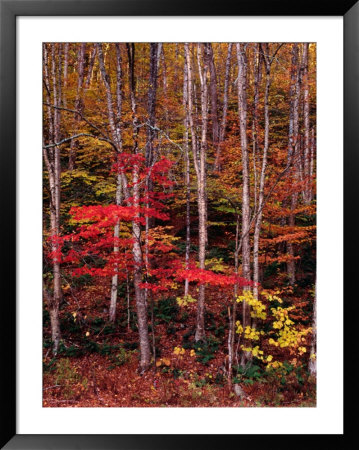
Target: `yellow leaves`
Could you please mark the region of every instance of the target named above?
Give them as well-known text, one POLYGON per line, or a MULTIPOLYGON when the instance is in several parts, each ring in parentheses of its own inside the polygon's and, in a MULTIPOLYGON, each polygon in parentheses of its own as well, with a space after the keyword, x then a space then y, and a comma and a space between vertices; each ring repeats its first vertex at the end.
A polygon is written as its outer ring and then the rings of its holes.
POLYGON ((238 321, 240 320, 236 321, 236 325, 237 329, 236 328, 236 333, 241 334, 243 333, 243 326, 242 326, 240 321, 238 321))
POLYGON ((181 298, 182 297, 177 297, 176 300, 178 305, 181 306, 188 306, 188 304, 198 301, 189 294, 181 298))
POLYGON ((74 169, 76 170, 62 172, 61 175, 61 183, 63 187, 65 187, 69 185, 73 182, 73 180, 77 179, 81 180, 84 184, 88 185, 92 185, 94 181, 95 182, 99 179, 95 176, 93 176, 89 175, 86 171, 80 170, 78 170, 74 169))
POLYGON ((164 366, 168 366, 167 367, 171 365, 171 361, 167 358, 162 358, 156 361, 156 367, 164 366))
POLYGON ((265 361, 264 352, 261 350, 260 349, 258 345, 252 348, 253 347, 246 347, 243 345, 241 345, 241 349, 246 352, 251 353, 252 353, 253 356, 262 361, 265 361))
POLYGON ((96 184, 94 188, 95 194, 98 197, 102 195, 106 195, 113 196, 116 191, 116 187, 114 183, 109 184, 107 180, 102 180, 96 184))
POLYGON ((246 326, 245 330, 244 331, 245 338, 251 340, 259 340, 260 334, 261 333, 254 328, 249 327, 251 326, 246 326))
POLYGON ((283 348, 289 348, 292 354, 297 351, 299 355, 303 355, 306 351, 306 348, 300 345, 306 341, 304 337, 311 331, 311 328, 299 329, 295 326, 295 322, 289 318, 289 312, 296 308, 292 307, 285 308, 280 307, 276 308, 271 308, 271 312, 276 320, 273 323, 273 329, 278 330, 277 335, 277 340, 270 338, 268 344, 283 348))
POLYGON ((237 297, 236 301, 239 303, 244 302, 250 306, 252 307, 251 316, 253 318, 258 318, 264 320, 266 319, 267 315, 265 311, 266 310, 266 306, 259 300, 254 297, 252 291, 248 290, 244 290, 242 295, 237 297))
POLYGON ((215 272, 224 272, 227 267, 229 267, 224 264, 223 263, 223 258, 210 258, 212 259, 207 259, 205 262, 205 266, 206 268, 215 272))
POLYGON ((174 354, 180 356, 184 355, 185 353, 185 349, 181 347, 175 347, 173 353, 174 354))
POLYGON ((195 350, 192 349, 190 352, 190 356, 192 357, 196 356, 196 354, 195 350))
POLYGON ((284 302, 282 300, 279 296, 278 298, 278 294, 280 294, 280 292, 281 291, 277 290, 272 293, 270 293, 267 291, 262 291, 261 294, 263 296, 268 300, 271 302, 276 301, 281 304, 284 302))
POLYGON ((172 243, 180 239, 179 237, 176 237, 168 233, 173 229, 173 226, 156 226, 158 227, 151 228, 149 232, 148 241, 149 247, 154 246, 158 243, 156 242, 161 242, 162 244, 171 246, 172 243))
POLYGON ((279 343, 272 338, 270 338, 268 342, 270 343, 268 344, 278 347, 279 345, 279 343))
POLYGON ((273 368, 275 369, 279 368, 283 366, 283 363, 282 363, 278 361, 276 361, 270 362, 272 361, 268 362, 267 367, 266 365, 266 370, 270 370, 268 369, 273 368))
POLYGON ((266 359, 267 362, 271 362, 273 358, 273 356, 272 355, 268 355, 266 359))

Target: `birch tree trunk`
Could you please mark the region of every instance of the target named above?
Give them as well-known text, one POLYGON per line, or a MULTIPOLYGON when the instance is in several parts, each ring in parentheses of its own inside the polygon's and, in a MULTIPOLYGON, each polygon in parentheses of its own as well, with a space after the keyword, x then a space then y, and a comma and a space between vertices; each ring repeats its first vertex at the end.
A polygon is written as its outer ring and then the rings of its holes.
POLYGON ((313 198, 313 190, 312 185, 314 173, 315 150, 316 144, 315 133, 315 129, 313 126, 311 130, 310 147, 310 160, 309 175, 310 187, 309 185, 310 193, 310 200, 314 199, 313 198))
MULTIPOLYGON (((75 109, 80 112, 81 112, 83 104, 82 101, 82 92, 84 77, 84 63, 85 57, 86 43, 82 43, 79 48, 78 53, 78 77, 77 90, 75 102, 75 109)), ((69 160, 68 168, 70 171, 74 169, 77 148, 78 146, 78 141, 72 138, 70 147, 69 160)), ((75 118, 75 129, 77 128, 81 117, 77 115, 75 118)))
MULTIPOLYGON (((150 169, 155 161, 154 149, 154 141, 157 137, 156 124, 156 102, 157 96, 158 62, 158 43, 150 43, 150 74, 148 94, 148 99, 147 112, 148 116, 147 137, 145 152, 145 164, 147 169, 150 169)), ((149 251, 149 229, 153 226, 152 221, 146 213, 145 220, 145 260, 146 277, 147 279, 150 268, 149 251)), ((151 322, 152 328, 152 349, 154 361, 156 363, 155 331, 154 308, 153 299, 150 295, 151 322)), ((150 178, 146 177, 146 194, 147 198, 145 207, 150 208, 149 196, 153 189, 153 184, 150 178)), ((148 291, 146 287, 144 292, 146 304, 148 302, 148 291)))
MULTIPOLYGON (((50 193, 50 225, 51 247, 53 262, 53 295, 46 295, 47 299, 50 317, 53 348, 54 355, 57 354, 61 337, 59 314, 60 301, 62 297, 61 288, 61 281, 59 247, 58 239, 60 232, 59 220, 60 216, 60 177, 61 173, 60 158, 60 151, 59 146, 55 146, 51 149, 44 149, 44 158, 49 177, 50 193)), ((54 143, 59 142, 60 130, 60 120, 59 111, 57 108, 59 102, 56 72, 56 62, 55 43, 51 44, 51 67, 52 81, 53 103, 54 108, 52 113, 51 107, 48 105, 49 137, 49 142, 54 143)), ((43 46, 44 70, 44 78, 47 94, 47 104, 51 105, 50 86, 50 80, 48 64, 49 58, 46 43, 43 46)))
MULTIPOLYGON (((280 43, 271 57, 269 54, 269 45, 267 43, 258 45, 258 64, 264 63, 265 71, 264 115, 264 143, 259 185, 258 201, 255 201, 255 211, 253 249, 253 295, 258 300, 258 287, 260 279, 259 254, 259 244, 262 221, 263 210, 265 202, 265 182, 269 148, 269 133, 270 129, 269 110, 269 97, 271 82, 271 67, 275 57, 282 45, 280 43)), ((256 90, 255 94, 254 119, 254 127, 255 133, 254 146, 257 147, 258 120, 257 113, 257 104, 259 97, 258 87, 261 77, 261 71, 259 66, 255 80, 256 90)), ((256 159, 256 152, 254 151, 253 159, 256 159)), ((256 165, 254 165, 255 175, 256 180, 256 165)), ((256 190, 256 182, 255 187, 256 190)))
POLYGON ((219 135, 218 105, 217 80, 217 76, 215 64, 214 59, 213 48, 211 43, 207 44, 208 48, 209 69, 210 75, 210 86, 209 86, 211 106, 212 135, 213 148, 215 149, 218 147, 219 135))
MULTIPOLYGON (((298 64, 298 44, 293 44, 292 55, 291 77, 290 100, 289 136, 288 149, 288 159, 294 161, 294 180, 297 180, 298 176, 297 162, 298 154, 299 108, 299 98, 300 90, 298 64)), ((287 264, 287 270, 289 282, 293 286, 296 280, 295 271, 294 248, 292 242, 287 242, 287 252, 289 256, 289 260, 287 264)), ((291 202, 290 207, 291 211, 289 217, 289 226, 294 228, 295 224, 295 216, 294 211, 297 205, 298 193, 294 192, 291 197, 291 202)))
POLYGON ((226 62, 225 75, 224 85, 223 104, 223 108, 222 117, 219 130, 219 136, 214 166, 214 170, 220 171, 221 167, 221 146, 224 140, 227 120, 228 100, 229 79, 230 73, 230 69, 232 53, 232 43, 229 43, 228 45, 226 62))
MULTIPOLYGON (((201 89, 201 140, 198 148, 193 115, 193 75, 191 57, 188 44, 185 44, 185 48, 188 78, 188 99, 189 119, 191 135, 193 158, 197 179, 197 196, 199 223, 199 263, 200 269, 205 269, 205 259, 207 235, 206 231, 206 218, 207 214, 206 209, 206 161, 207 139, 208 115, 208 86, 207 86, 209 50, 207 44, 202 45, 198 44, 197 51, 197 55, 201 89), (205 53, 203 57, 202 53, 203 49, 205 53)), ((195 339, 196 343, 205 339, 205 328, 204 324, 205 306, 205 287, 203 283, 199 287, 199 296, 197 308, 197 315, 195 339)))
POLYGON ((315 289, 313 306, 312 335, 312 340, 310 353, 309 364, 309 371, 311 375, 315 376, 317 371, 316 356, 316 350, 317 328, 317 301, 316 299, 317 295, 317 291, 315 286, 315 289))
MULTIPOLYGON (((189 146, 189 117, 188 94, 188 72, 186 56, 185 54, 184 67, 183 99, 184 111, 185 111, 184 124, 184 160, 185 166, 184 173, 186 192, 186 237, 185 260, 185 265, 187 271, 189 267, 190 251, 190 169, 189 146)), ((189 292, 189 282, 186 278, 184 289, 184 295, 187 296, 189 292)))
MULTIPOLYGON (((111 92, 110 79, 106 71, 103 52, 102 48, 102 44, 97 44, 96 48, 98 55, 100 70, 105 87, 106 93, 108 117, 110 127, 111 137, 117 148, 117 159, 122 151, 121 114, 122 116, 122 79, 121 56, 119 45, 118 43, 116 47, 116 70, 117 74, 116 77, 117 83, 116 90, 117 122, 116 120, 113 105, 113 101, 111 92)), ((114 268, 114 274, 111 281, 111 295, 109 313, 109 318, 110 322, 114 323, 116 319, 118 284, 118 273, 117 275, 118 266, 115 261, 114 268)), ((118 171, 116 179, 116 195, 115 197, 116 205, 122 205, 122 198, 123 184, 127 186, 127 183, 122 183, 125 176, 118 167, 118 171)), ((118 219, 115 225, 114 230, 114 255, 118 257, 119 251, 118 242, 120 230, 120 223, 118 219)))
MULTIPOLYGON (((139 221, 139 212, 137 212, 132 223, 133 248, 134 268, 134 285, 137 313, 139 335, 140 347, 140 367, 141 373, 147 370, 150 364, 150 346, 148 328, 147 305, 143 290, 140 286, 143 280, 143 261, 141 245, 141 229, 139 221)), ((134 69, 135 61, 135 47, 133 43, 127 45, 129 68, 129 85, 133 125, 133 150, 136 155, 138 151, 138 124, 136 108, 135 87, 134 69)), ((133 177, 133 205, 135 209, 139 210, 140 188, 138 183, 139 173, 139 169, 138 164, 134 164, 132 175, 133 177)))
POLYGON ((63 104, 66 109, 67 106, 67 99, 66 95, 68 72, 68 59, 69 47, 69 43, 64 43, 63 45, 64 59, 63 78, 63 87, 64 85, 63 94, 63 104))
POLYGON ((254 297, 258 300, 259 269, 259 243, 264 201, 264 193, 265 177, 267 164, 267 160, 269 148, 269 93, 271 80, 270 79, 271 65, 271 61, 270 61, 268 44, 260 44, 261 52, 263 55, 265 67, 266 80, 265 81, 264 108, 264 144, 259 185, 258 208, 255 212, 256 215, 254 231, 253 254, 253 283, 254 281, 253 291, 254 297))
POLYGON ((259 93, 259 88, 262 76, 263 53, 261 50, 261 44, 257 43, 255 47, 253 60, 254 80, 254 90, 253 113, 252 125, 253 155, 253 163, 254 185, 254 210, 256 214, 258 207, 258 186, 257 161, 258 139, 259 126, 258 123, 258 115, 259 93))
MULTIPOLYGON (((152 43, 150 46, 150 73, 147 109, 148 119, 146 133, 147 131, 147 140, 145 150, 145 162, 146 168, 150 168, 153 164, 154 160, 154 141, 157 137, 156 124, 156 106, 157 90, 158 68, 158 44, 152 43)), ((145 226, 146 256, 146 268, 148 265, 148 237, 149 229, 151 226, 151 221, 146 214, 145 220, 146 222, 145 226)), ((153 187, 151 180, 147 177, 146 182, 147 196, 152 191, 153 187)), ((147 207, 149 207, 149 203, 147 200, 147 207)))
POLYGON ((89 63, 87 75, 85 83, 85 89, 89 89, 89 86, 90 88, 92 78, 94 65, 96 59, 97 47, 98 46, 94 46, 94 47, 91 54, 89 63))
MULTIPOLYGON (((249 231, 250 225, 250 197, 249 160, 247 136, 247 62, 246 45, 238 43, 237 48, 238 72, 238 103, 239 115, 240 137, 242 156, 242 234, 241 238, 242 242, 242 275, 246 280, 251 280, 250 255, 251 250, 250 245, 250 235, 249 231)), ((242 320, 243 328, 250 325, 250 315, 249 306, 246 301, 243 301, 242 308, 242 320)), ((242 352, 241 365, 245 365, 250 356, 246 352, 242 352)), ((244 290, 250 289, 245 287, 244 290)))
POLYGON ((309 205, 311 201, 310 176, 310 114, 309 91, 308 68, 308 56, 309 44, 304 42, 303 47, 302 63, 303 69, 303 100, 304 104, 303 108, 304 118, 304 150, 303 154, 304 182, 304 194, 305 194, 303 198, 304 204, 309 205))

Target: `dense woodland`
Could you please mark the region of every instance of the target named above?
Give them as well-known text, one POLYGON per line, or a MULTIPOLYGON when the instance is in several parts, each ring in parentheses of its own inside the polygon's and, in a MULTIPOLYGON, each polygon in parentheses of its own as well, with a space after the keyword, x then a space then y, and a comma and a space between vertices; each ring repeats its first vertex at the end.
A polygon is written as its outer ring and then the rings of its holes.
POLYGON ((316 312, 315 289, 316 253, 316 47, 312 43, 46 43, 43 48, 43 406, 316 406, 316 312))

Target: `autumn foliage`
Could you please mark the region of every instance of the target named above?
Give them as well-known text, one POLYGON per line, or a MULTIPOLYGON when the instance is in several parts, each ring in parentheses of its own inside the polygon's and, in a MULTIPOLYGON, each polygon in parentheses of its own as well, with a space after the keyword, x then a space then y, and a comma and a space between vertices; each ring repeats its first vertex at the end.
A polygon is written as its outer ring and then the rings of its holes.
POLYGON ((315 92, 316 57, 314 44, 96 44, 44 44, 44 189, 43 194, 44 260, 44 406, 294 406, 315 404, 316 346, 315 257, 316 225, 315 174, 315 92))

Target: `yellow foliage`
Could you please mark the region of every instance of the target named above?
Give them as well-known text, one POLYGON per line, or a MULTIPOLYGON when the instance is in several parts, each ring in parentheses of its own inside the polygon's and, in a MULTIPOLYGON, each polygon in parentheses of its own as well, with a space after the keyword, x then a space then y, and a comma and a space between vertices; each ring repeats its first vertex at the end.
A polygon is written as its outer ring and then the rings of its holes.
POLYGON ((186 306, 189 304, 198 301, 189 294, 181 298, 182 297, 177 297, 176 300, 179 306, 186 306))
POLYGON ((252 291, 248 290, 244 290, 242 295, 237 297, 236 301, 239 303, 244 301, 247 304, 252 307, 251 316, 253 318, 258 318, 264 320, 266 319, 267 315, 265 311, 266 310, 266 306, 258 299, 256 299, 253 295, 252 291))
POLYGON ((174 354, 180 356, 184 354, 185 354, 185 349, 181 347, 175 347, 173 353, 174 354))
POLYGON ((223 263, 223 258, 213 258, 205 260, 205 267, 215 272, 224 272, 227 267, 229 267, 224 264, 223 263))
POLYGON ((160 367, 161 365, 170 366, 171 362, 168 358, 162 358, 156 361, 156 367, 160 367))

